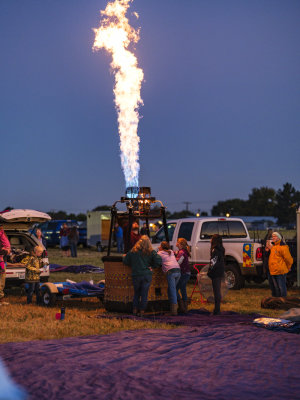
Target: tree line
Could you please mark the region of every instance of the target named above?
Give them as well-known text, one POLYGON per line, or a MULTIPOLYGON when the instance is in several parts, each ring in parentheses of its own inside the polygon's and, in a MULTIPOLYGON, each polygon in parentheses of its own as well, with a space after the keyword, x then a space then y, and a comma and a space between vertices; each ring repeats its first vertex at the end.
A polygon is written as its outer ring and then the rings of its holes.
MULTIPOLYGON (((296 218, 296 208, 300 206, 300 191, 298 191, 289 183, 285 183, 281 189, 277 190, 265 186, 258 188, 253 188, 247 200, 237 198, 220 201, 212 207, 211 216, 226 216, 227 213, 231 216, 271 216, 277 218, 278 225, 286 226, 295 224, 296 218)), ((49 211, 48 213, 52 219, 71 219, 79 221, 86 221, 86 214, 82 213, 78 214, 68 213, 64 211, 49 211)), ((195 213, 189 210, 171 212, 167 211, 166 215, 168 219, 172 219, 183 218, 191 216, 195 216, 195 213)), ((107 205, 101 205, 94 208, 92 211, 106 210, 110 210, 111 207, 107 205)), ((199 214, 202 216, 208 216, 207 212, 204 211, 199 214)))
POLYGON ((296 219, 296 210, 300 205, 300 191, 298 191, 289 183, 285 183, 282 189, 277 190, 267 187, 253 188, 246 201, 238 198, 220 201, 212 208, 211 213, 213 216, 230 214, 232 216, 272 216, 276 218, 278 225, 287 226, 295 223, 296 219))

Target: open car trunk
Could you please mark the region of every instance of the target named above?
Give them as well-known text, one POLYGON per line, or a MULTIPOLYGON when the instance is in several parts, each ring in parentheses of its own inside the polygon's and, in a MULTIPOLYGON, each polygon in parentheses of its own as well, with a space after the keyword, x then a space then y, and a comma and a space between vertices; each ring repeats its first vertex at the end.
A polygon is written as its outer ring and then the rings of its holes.
MULTIPOLYGON (((35 246, 40 245, 40 244, 35 236, 27 231, 32 227, 33 224, 47 221, 52 219, 49 215, 45 213, 33 210, 21 209, 15 209, 7 212, 0 213, 0 222, 11 244, 11 255, 8 256, 6 270, 6 286, 18 286, 24 282, 25 278, 25 265, 20 262, 22 258, 23 258, 32 251, 35 246)), ((49 262, 45 251, 42 258, 43 270, 41 274, 41 281, 47 280, 49 276, 49 262)))
POLYGON ((52 219, 48 214, 41 212, 33 210, 27 209, 14 209, 9 211, 0 213, 0 223, 3 227, 5 231, 7 229, 12 230, 16 229, 23 230, 28 230, 33 224, 38 223, 44 222, 52 219))

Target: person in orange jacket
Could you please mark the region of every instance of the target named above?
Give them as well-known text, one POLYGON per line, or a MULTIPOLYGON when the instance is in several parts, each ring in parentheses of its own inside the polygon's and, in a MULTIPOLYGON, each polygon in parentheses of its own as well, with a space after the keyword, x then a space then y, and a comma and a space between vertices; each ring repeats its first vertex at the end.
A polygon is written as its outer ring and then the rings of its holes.
POLYGON ((283 242, 282 237, 278 232, 273 232, 271 240, 271 245, 269 242, 267 247, 270 247, 269 266, 269 270, 271 277, 273 281, 276 297, 287 297, 286 276, 290 269, 293 263, 293 259, 290 254, 289 247, 283 242))

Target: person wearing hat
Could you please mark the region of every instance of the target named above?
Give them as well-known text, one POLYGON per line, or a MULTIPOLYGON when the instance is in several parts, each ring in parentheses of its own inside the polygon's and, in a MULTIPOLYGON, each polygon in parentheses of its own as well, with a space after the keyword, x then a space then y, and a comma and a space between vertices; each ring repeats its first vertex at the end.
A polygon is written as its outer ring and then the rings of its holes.
POLYGON ((10 243, 6 235, 2 226, 0 224, 0 306, 5 305, 9 305, 9 303, 5 301, 4 296, 5 281, 6 275, 6 267, 3 256, 10 254, 10 243))
POLYGON ((275 293, 275 297, 287 297, 286 276, 290 269, 293 263, 293 259, 290 254, 289 247, 283 242, 282 237, 279 232, 273 232, 271 239, 271 243, 268 243, 268 247, 270 248, 269 265, 269 270, 271 277, 273 281, 275 293))

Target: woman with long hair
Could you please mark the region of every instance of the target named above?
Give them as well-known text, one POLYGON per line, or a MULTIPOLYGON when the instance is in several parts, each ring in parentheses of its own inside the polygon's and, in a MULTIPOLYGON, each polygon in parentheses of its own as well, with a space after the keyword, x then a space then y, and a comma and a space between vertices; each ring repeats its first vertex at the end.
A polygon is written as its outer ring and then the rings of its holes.
POLYGON ((211 239, 210 262, 210 264, 208 272, 208 276, 212 279, 212 284, 213 288, 214 296, 215 307, 213 313, 215 315, 220 315, 221 293, 221 283, 224 276, 224 271, 225 263, 224 259, 225 255, 225 249, 224 249, 221 236, 217 234, 214 234, 211 239))
POLYGON ((186 238, 178 238, 176 245, 178 249, 176 256, 177 261, 180 266, 181 274, 180 278, 177 284, 177 297, 179 305, 179 312, 186 314, 188 307, 188 299, 187 294, 186 287, 191 275, 191 270, 189 261, 190 253, 190 249, 187 242, 186 238))
POLYGON ((170 248, 170 244, 166 241, 162 241, 160 245, 158 253, 162 259, 162 270, 166 276, 168 284, 168 296, 170 304, 171 312, 172 315, 177 315, 177 297, 176 286, 180 278, 181 274, 180 267, 175 257, 174 252, 170 248))
POLYGON ((152 279, 152 269, 160 266, 162 261, 160 256, 153 250, 152 245, 148 236, 143 235, 140 239, 126 255, 123 259, 124 264, 130 266, 132 270, 132 279, 134 288, 133 307, 133 315, 143 315, 147 305, 149 287, 150 287, 152 279))
POLYGON ((36 228, 35 231, 35 235, 38 240, 45 248, 46 250, 47 246, 47 242, 45 238, 42 233, 41 229, 40 228, 36 228))

